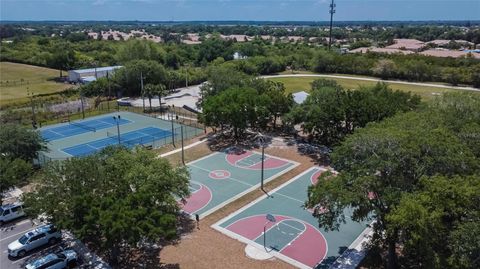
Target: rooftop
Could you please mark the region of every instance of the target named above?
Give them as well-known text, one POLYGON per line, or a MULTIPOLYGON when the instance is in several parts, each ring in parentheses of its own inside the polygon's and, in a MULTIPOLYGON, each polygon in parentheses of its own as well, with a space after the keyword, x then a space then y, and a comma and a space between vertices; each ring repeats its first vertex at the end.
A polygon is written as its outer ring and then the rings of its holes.
POLYGON ((71 70, 72 72, 81 73, 89 73, 97 71, 97 72, 106 71, 111 71, 122 67, 124 66, 111 66, 107 67, 101 67, 93 68, 83 69, 71 70))

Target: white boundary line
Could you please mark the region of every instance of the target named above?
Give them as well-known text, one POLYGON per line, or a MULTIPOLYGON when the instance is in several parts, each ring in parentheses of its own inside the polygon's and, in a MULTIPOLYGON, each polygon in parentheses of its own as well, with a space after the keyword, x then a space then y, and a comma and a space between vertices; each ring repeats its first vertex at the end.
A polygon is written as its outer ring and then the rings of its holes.
MULTIPOLYGON (((192 193, 196 193, 198 192, 203 188, 205 187, 208 191, 210 193, 210 197, 207 203, 200 208, 194 211, 189 213, 189 212, 184 211, 185 212, 191 215, 207 206, 211 201, 213 198, 213 193, 209 187, 196 181, 190 181, 193 182, 196 184, 200 185, 201 188, 194 192, 192 193)), ((183 212, 183 208, 182 210, 183 212)))
MULTIPOLYGON (((199 215, 200 219, 202 219, 212 213, 243 196, 259 187, 260 183, 254 185, 242 192, 223 202, 199 215)), ((276 178, 286 173, 300 165, 300 163, 282 158, 277 158, 277 157, 265 154, 267 156, 283 160, 293 165, 279 172, 264 180, 264 183, 267 183, 276 178)), ((214 152, 200 158, 187 163, 186 165, 190 165, 195 163, 206 159, 212 156, 220 154, 228 154, 224 152, 214 152)), ((162 154, 166 156, 176 153, 171 151, 171 152, 166 153, 168 155, 162 154)), ((206 140, 195 142, 199 144, 205 142, 206 140)), ((191 218, 195 217, 190 214, 191 218)), ((161 154, 160 157, 164 157, 161 154)), ((213 192, 212 195, 213 197, 213 192)))
MULTIPOLYGON (((264 249, 263 246, 256 243, 251 240, 220 226, 223 223, 235 216, 245 211, 259 202, 265 199, 268 199, 268 196, 263 196, 264 195, 254 200, 238 210, 228 215, 212 225, 211 227, 220 232, 232 238, 244 243, 248 245, 252 245, 260 249, 264 249)), ((270 254, 292 265, 302 269, 312 268, 300 262, 280 253, 276 252, 271 252, 270 254)), ((320 167, 314 166, 306 170, 274 189, 269 192, 275 194, 279 190, 295 181, 299 178, 314 170, 320 167)), ((327 245, 327 253, 328 251, 328 243, 327 245)))
MULTIPOLYGON (((242 192, 225 201, 210 209, 201 214, 200 217, 201 218, 205 217, 221 208, 230 203, 251 192, 256 189, 260 186, 260 182, 256 184, 242 192)), ((264 183, 267 183, 276 178, 286 173, 300 165, 300 163, 292 161, 289 161, 292 165, 286 169, 283 170, 277 173, 266 179, 264 179, 264 183)))
MULTIPOLYGON (((240 235, 220 226, 223 223, 235 216, 245 211, 256 204, 265 199, 268 199, 268 196, 261 196, 238 210, 221 219, 215 223, 211 225, 212 228, 230 237, 246 244, 254 246, 260 249, 264 249, 262 246, 240 235)), ((371 234, 372 232, 371 228, 367 227, 360 234, 340 256, 333 262, 331 266, 335 264, 339 259, 347 255, 350 249, 355 249, 365 241, 358 238, 364 237, 364 239, 366 234, 371 234)), ((313 166, 289 180, 271 191, 272 194, 274 194, 281 189, 286 186, 292 183, 301 177, 316 169, 327 171, 329 170, 328 168, 316 166, 313 166)), ((292 265, 302 269, 310 267, 302 263, 284 255, 280 253, 276 252, 271 252, 270 254, 292 265)), ((325 256, 322 260, 324 260, 328 253, 328 241, 325 256)), ((228 227, 238 221, 238 220, 227 226, 228 227)), ((352 268, 356 268, 356 265, 352 265, 351 269, 352 268)))

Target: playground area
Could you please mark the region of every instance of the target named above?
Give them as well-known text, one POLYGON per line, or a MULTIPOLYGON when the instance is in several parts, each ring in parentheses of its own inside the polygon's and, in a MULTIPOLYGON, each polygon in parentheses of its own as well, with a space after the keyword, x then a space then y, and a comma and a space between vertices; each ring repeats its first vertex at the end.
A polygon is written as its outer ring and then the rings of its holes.
POLYGON ((132 148, 137 145, 151 148, 158 148, 164 145, 178 142, 180 143, 183 134, 183 139, 188 139, 203 133, 202 129, 180 124, 176 122, 143 115, 130 112, 116 112, 84 119, 46 126, 38 129, 42 136, 48 143, 48 151, 39 153, 39 163, 42 164, 52 160, 63 160, 72 157, 84 156, 92 154, 99 151, 108 146, 117 145, 122 145, 128 148, 132 148))
MULTIPOLYGON (((190 183, 191 195, 183 206, 183 211, 190 214, 198 214, 201 219, 229 203, 239 198, 249 192, 260 187, 261 179, 262 154, 252 151, 245 151, 240 153, 227 151, 225 152, 216 152, 187 164, 191 177, 190 183)), ((288 160, 268 155, 265 155, 264 164, 264 182, 266 183, 287 172, 296 167, 298 163, 288 160)))
POLYGON ((345 264, 357 264, 364 257, 362 251, 358 251, 360 245, 365 239, 365 235, 368 231, 368 223, 360 223, 352 221, 349 217, 352 212, 345 210, 346 222, 340 226, 338 231, 326 231, 318 227, 318 222, 312 215, 312 209, 304 209, 304 204, 307 199, 307 187, 313 184, 317 184, 318 175, 328 170, 322 167, 312 167, 269 193, 263 196, 214 224, 213 228, 256 249, 257 252, 265 253, 269 256, 278 258, 299 268, 355 268, 354 266, 345 267, 345 264))

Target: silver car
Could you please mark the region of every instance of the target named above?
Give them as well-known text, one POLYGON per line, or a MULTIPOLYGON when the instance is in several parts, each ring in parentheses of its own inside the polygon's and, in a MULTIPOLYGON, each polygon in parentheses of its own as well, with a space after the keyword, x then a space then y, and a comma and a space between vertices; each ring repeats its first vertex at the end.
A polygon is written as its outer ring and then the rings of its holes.
POLYGON ((8 245, 8 252, 9 256, 14 257, 21 257, 25 256, 27 252, 36 248, 49 244, 53 245, 61 240, 62 235, 60 231, 55 227, 50 224, 48 225, 41 226, 25 234, 17 240, 14 241, 8 245))
POLYGON ((49 254, 30 263, 26 265, 25 269, 63 269, 75 265, 77 261, 77 253, 72 250, 65 250, 58 253, 49 254))

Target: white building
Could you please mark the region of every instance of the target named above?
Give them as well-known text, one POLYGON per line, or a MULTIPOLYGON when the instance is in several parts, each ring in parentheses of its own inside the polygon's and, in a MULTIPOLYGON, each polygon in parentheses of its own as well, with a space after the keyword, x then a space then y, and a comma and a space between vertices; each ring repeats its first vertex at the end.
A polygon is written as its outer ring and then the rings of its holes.
POLYGON ((102 77, 111 76, 114 74, 115 70, 120 68, 123 66, 110 66, 108 67, 101 67, 85 69, 73 70, 68 71, 68 78, 69 82, 75 83, 79 82, 82 83, 86 83, 91 82, 97 79, 102 77))

